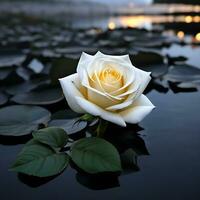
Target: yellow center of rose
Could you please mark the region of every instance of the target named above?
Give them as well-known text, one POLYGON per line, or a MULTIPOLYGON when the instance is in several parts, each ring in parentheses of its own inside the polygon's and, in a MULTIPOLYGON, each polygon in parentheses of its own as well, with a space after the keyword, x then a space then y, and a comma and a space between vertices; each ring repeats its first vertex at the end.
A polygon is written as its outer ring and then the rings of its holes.
POLYGON ((105 67, 102 71, 92 76, 97 76, 99 83, 104 90, 105 92, 110 93, 122 87, 123 85, 123 77, 121 73, 115 69, 111 67, 107 66, 109 67, 105 67))
POLYGON ((118 90, 124 85, 124 78, 122 73, 115 68, 111 66, 106 66, 100 71, 96 71, 89 77, 90 86, 98 91, 99 91, 105 94, 106 93, 112 95, 106 97, 98 94, 98 93, 90 91, 88 91, 88 95, 87 96, 88 100, 89 100, 97 105, 98 105, 103 108, 105 108, 119 103, 123 101, 123 99, 114 98, 115 94, 116 96, 125 91, 122 90, 118 90), (115 92, 118 91, 120 92, 115 92), (114 95, 113 97, 111 96, 114 95))

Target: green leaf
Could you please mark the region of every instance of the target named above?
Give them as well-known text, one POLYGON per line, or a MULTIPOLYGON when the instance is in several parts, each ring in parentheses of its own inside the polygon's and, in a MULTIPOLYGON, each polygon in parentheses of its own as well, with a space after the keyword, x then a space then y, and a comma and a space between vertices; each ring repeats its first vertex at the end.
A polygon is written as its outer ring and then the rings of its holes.
POLYGON ((79 120, 91 122, 92 121, 95 119, 96 119, 96 117, 90 114, 85 114, 79 118, 81 119, 79 120))
POLYGON ((72 147, 71 152, 71 156, 74 163, 79 167, 85 171, 92 174, 96 173, 105 172, 112 172, 121 171, 121 166, 120 157, 118 152, 116 148, 110 143, 103 139, 94 137, 92 138, 86 138, 78 140, 72 147))
POLYGON ((14 164, 12 165, 11 170, 29 175, 40 177, 46 177, 55 175, 61 173, 67 166, 69 162, 69 157, 67 154, 63 153, 58 153, 54 150, 51 148, 47 146, 33 140, 26 145, 17 157, 17 158, 14 164))
POLYGON ((55 127, 51 127, 47 128, 41 129, 33 133, 33 138, 38 141, 40 142, 48 145, 55 148, 60 148, 64 147, 67 143, 68 139, 68 135, 67 134, 63 129, 55 127))
POLYGON ((20 136, 28 134, 35 130, 37 130, 40 124, 46 124, 50 119, 51 113, 47 110, 41 107, 35 106, 23 106, 15 105, 13 106, 8 106, 0 109, 0 135, 11 136, 20 136))

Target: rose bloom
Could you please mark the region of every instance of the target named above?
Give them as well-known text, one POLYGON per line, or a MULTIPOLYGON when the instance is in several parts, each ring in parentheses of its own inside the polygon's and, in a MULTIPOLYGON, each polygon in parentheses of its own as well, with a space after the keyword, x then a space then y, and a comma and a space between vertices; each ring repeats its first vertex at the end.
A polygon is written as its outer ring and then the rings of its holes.
POLYGON ((142 94, 151 79, 150 72, 146 72, 133 66, 128 55, 118 56, 105 55, 98 51, 94 56, 84 53, 82 53, 77 69, 77 73, 68 76, 63 78, 59 79, 66 99, 71 109, 78 113, 88 113, 94 116, 98 116, 103 119, 122 126, 126 127, 126 122, 134 124, 138 123, 147 115, 151 112, 154 106, 145 95, 142 94))

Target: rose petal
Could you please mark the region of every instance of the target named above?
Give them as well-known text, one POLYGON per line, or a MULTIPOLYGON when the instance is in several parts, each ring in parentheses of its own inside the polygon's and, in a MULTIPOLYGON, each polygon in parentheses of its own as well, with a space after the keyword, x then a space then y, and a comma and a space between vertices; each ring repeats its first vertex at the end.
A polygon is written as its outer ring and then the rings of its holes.
POLYGON ((103 108, 110 107, 108 106, 114 105, 120 103, 120 100, 116 100, 111 98, 108 96, 104 96, 100 94, 95 92, 92 90, 88 89, 87 92, 87 99, 92 102, 103 108))
POLYGON ((151 75, 150 77, 151 72, 147 72, 139 69, 137 68, 135 68, 137 73, 136 76, 138 76, 138 80, 137 78, 135 84, 137 84, 138 85, 139 83, 139 89, 138 87, 137 94, 136 98, 140 96, 144 91, 149 83, 151 79, 151 75))
POLYGON ((129 106, 134 102, 131 101, 125 101, 125 102, 111 106, 106 108, 106 110, 110 111, 114 111, 123 109, 129 106))
POLYGON ((66 77, 59 79, 64 95, 71 109, 78 113, 84 113, 84 111, 77 103, 75 98, 76 96, 80 97, 84 97, 83 96, 78 89, 77 90, 76 84, 78 84, 79 78, 78 80, 78 75, 77 73, 66 77))
POLYGON ((121 56, 117 55, 118 56, 114 55, 110 55, 104 54, 103 53, 99 51, 94 55, 97 57, 109 58, 114 59, 112 58, 117 59, 123 61, 123 62, 128 64, 132 64, 130 58, 128 54, 124 55, 119 55, 121 56))
POLYGON ((105 120, 112 122, 121 126, 124 126, 125 128, 126 124, 125 121, 123 119, 119 114, 106 111, 107 110, 104 110, 98 106, 81 97, 76 97, 77 102, 82 109, 86 110, 84 111, 92 115, 101 117, 102 118, 105 120))
POLYGON ((141 95, 133 104, 131 107, 119 113, 127 123, 131 123, 134 124, 138 123, 144 119, 144 117, 148 115, 155 107, 145 95, 141 95))
POLYGON ((93 61, 94 56, 88 54, 84 52, 82 52, 81 56, 78 63, 77 70, 78 75, 79 73, 80 80, 83 80, 83 71, 86 70, 87 66, 93 61))

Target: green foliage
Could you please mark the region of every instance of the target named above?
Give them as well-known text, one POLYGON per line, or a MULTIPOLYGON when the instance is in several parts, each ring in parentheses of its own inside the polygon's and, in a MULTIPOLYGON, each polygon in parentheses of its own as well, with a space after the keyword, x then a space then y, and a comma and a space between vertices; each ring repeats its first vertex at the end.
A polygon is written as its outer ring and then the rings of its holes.
POLYGON ((46 177, 55 175, 61 173, 67 166, 69 162, 69 156, 65 153, 59 151, 66 145, 68 138, 67 133, 62 129, 54 127, 50 127, 52 128, 48 128, 37 130, 39 131, 34 132, 33 136, 34 138, 28 142, 19 154, 15 162, 12 166, 11 170, 22 173, 39 177, 46 177))
POLYGON ((55 148, 61 148, 65 146, 67 144, 68 138, 67 134, 63 129, 55 127, 48 127, 50 128, 41 129, 33 133, 33 138, 38 141, 40 142, 48 145, 55 148))
POLYGON ((39 177, 43 177, 52 176, 57 174, 61 172, 67 167, 69 160, 69 158, 67 154, 63 153, 58 153, 53 149, 47 146, 40 143, 32 143, 30 144, 25 146, 18 156, 15 162, 12 166, 11 170, 14 171, 18 172, 39 177))
POLYGON ((85 171, 92 174, 96 173, 105 172, 114 172, 121 171, 121 163, 119 154, 116 148, 110 143, 103 139, 94 137, 92 138, 85 138, 81 139, 75 143, 72 147, 71 151, 71 155, 72 159, 76 165, 85 171))

